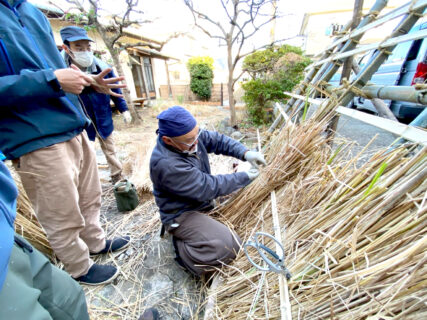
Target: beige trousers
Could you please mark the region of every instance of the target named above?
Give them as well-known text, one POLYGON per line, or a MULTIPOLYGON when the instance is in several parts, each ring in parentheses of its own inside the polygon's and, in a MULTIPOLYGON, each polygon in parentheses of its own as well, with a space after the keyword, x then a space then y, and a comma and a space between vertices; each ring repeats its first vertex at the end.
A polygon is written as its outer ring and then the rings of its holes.
POLYGON ((66 271, 76 278, 87 273, 94 261, 89 257, 89 252, 97 252, 105 248, 105 235, 99 221, 101 201, 101 187, 99 179, 95 154, 90 145, 86 132, 83 132, 70 140, 31 152, 14 161, 14 165, 21 178, 25 190, 34 208, 38 220, 46 232, 49 242, 58 258, 63 262, 66 271))
POLYGON ((110 171, 110 176, 113 177, 117 175, 120 175, 122 171, 122 165, 118 159, 115 152, 114 140, 113 139, 112 134, 111 134, 105 139, 100 138, 102 137, 97 136, 98 139, 100 143, 101 148, 106 158, 110 171))

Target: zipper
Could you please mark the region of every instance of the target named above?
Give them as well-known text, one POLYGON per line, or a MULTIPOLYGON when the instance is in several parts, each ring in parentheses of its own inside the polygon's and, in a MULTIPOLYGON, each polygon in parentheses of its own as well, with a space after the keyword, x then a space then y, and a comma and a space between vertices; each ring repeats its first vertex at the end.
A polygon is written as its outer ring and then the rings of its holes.
MULTIPOLYGON (((12 7, 11 8, 13 12, 17 18, 23 30, 27 37, 32 43, 37 52, 38 56, 41 58, 44 68, 49 69, 51 69, 48 64, 45 58, 36 42, 33 37, 28 30, 21 19, 19 12, 16 9, 17 5, 21 4, 19 3, 12 7)), ((70 99, 66 96, 65 97, 66 99, 77 112, 80 117, 81 120, 86 123, 87 122, 81 110, 72 103, 70 99)))
POLYGON ((0 61, 4 61, 6 66, 6 70, 9 76, 15 74, 13 66, 12 66, 8 52, 3 40, 0 37, 0 61))

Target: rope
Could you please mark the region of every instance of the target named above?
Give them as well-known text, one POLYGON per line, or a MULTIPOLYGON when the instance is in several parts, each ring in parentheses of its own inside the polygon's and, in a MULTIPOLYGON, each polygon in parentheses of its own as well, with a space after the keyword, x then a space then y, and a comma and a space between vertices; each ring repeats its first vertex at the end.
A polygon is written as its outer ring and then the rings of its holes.
POLYGON ((419 1, 415 0, 412 0, 410 5, 408 9, 408 13, 411 15, 413 15, 419 17, 423 17, 423 14, 416 12, 415 11, 413 8, 413 6, 419 1))

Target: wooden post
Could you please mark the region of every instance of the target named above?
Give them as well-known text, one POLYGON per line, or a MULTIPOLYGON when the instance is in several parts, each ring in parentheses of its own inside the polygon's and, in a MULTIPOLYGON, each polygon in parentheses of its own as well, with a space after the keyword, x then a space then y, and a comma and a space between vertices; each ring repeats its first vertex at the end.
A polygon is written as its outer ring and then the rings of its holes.
MULTIPOLYGON (((364 0, 355 0, 353 14, 352 23, 350 31, 356 28, 360 23, 364 0)), ((350 78, 352 67, 353 57, 347 57, 344 63, 340 81, 340 84, 342 84, 344 79, 350 80, 350 78)), ((329 144, 332 145, 333 141, 333 137, 336 131, 339 118, 336 114, 328 125, 327 132, 327 137, 330 138, 329 144)))
POLYGON ((172 90, 170 80, 169 70, 168 67, 167 60, 164 60, 165 65, 166 69, 167 77, 168 93, 169 98, 173 98, 172 90))
POLYGON ((223 100, 223 83, 221 83, 220 97, 221 99, 221 106, 223 106, 224 105, 223 100))

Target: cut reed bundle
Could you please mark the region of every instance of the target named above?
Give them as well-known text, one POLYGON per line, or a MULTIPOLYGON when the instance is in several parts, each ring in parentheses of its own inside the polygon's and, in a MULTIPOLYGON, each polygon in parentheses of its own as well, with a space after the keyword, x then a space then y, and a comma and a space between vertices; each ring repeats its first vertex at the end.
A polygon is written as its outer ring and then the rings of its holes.
POLYGON ((26 194, 18 175, 12 169, 11 171, 13 176, 19 192, 17 202, 17 213, 15 223, 15 229, 16 233, 21 235, 33 245, 33 246, 46 255, 52 260, 54 259, 54 254, 52 249, 47 239, 46 235, 44 231, 38 222, 36 217, 31 203, 26 194))
POLYGON ((132 159, 132 173, 130 179, 137 189, 139 193, 152 192, 152 183, 150 179, 149 170, 149 163, 153 148, 155 147, 156 141, 156 136, 151 137, 145 141, 141 142, 137 142, 135 147, 130 157, 128 158, 132 159))
MULTIPOLYGON (((270 165, 262 170, 261 176, 216 212, 224 222, 231 224, 245 241, 258 230, 273 233, 270 196, 272 190, 276 191, 283 242, 286 252, 286 264, 293 276, 289 283, 293 319, 365 319, 370 316, 376 317, 387 316, 397 319, 419 319, 421 314, 426 315, 427 279, 426 273, 427 223, 427 181, 427 149, 418 150, 401 147, 391 151, 378 152, 360 168, 355 167, 358 157, 344 161, 345 156, 340 154, 331 156, 326 141, 321 134, 329 117, 324 113, 316 121, 310 120, 296 126, 288 126, 273 138, 265 153, 270 165)), ((248 319, 280 319, 279 289, 276 274, 267 274, 257 303, 254 298, 260 283, 261 273, 252 266, 242 252, 230 267, 222 270, 223 284, 216 289, 217 303, 214 311, 216 318, 248 319)), ((267 245, 274 248, 273 244, 266 241, 267 245)))

